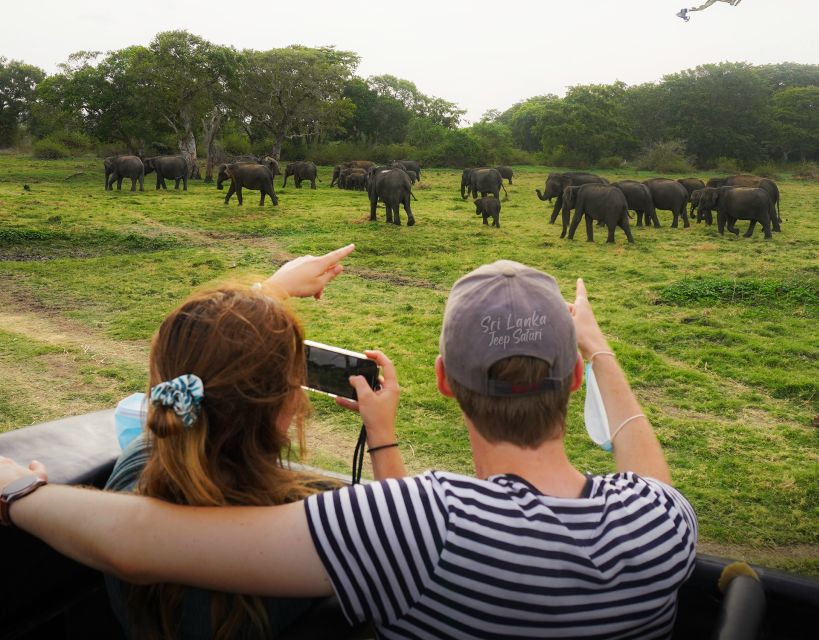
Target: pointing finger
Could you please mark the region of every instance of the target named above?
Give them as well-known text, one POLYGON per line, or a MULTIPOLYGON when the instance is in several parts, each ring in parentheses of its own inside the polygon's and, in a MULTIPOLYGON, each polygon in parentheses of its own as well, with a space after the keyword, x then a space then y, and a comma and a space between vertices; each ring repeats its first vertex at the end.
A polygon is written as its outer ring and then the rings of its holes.
POLYGON ((318 259, 323 268, 327 269, 347 256, 355 249, 355 244, 350 244, 327 253, 318 259))
POLYGON ((576 286, 576 302, 580 299, 584 299, 588 302, 588 297, 586 289, 585 284, 582 278, 578 278, 576 286))

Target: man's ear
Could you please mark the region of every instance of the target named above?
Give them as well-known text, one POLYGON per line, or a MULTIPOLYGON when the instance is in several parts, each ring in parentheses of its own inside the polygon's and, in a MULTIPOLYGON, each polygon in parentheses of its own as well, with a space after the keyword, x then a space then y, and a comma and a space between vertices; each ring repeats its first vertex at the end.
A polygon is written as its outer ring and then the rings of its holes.
POLYGON ((442 396, 449 397, 455 397, 447 381, 445 369, 442 357, 438 355, 435 362, 435 368, 437 387, 442 396))
POLYGON ((572 393, 576 391, 582 386, 583 381, 584 369, 584 364, 582 356, 578 353, 573 372, 572 384, 570 389, 572 393))

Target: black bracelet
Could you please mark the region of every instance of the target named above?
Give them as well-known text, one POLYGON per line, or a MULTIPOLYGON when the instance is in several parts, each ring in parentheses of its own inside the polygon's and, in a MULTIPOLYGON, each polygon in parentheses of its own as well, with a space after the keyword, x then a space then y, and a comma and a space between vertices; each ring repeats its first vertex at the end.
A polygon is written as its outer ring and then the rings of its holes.
POLYGON ((370 454, 380 450, 399 446, 399 442, 393 442, 395 443, 387 444, 367 449, 367 453, 370 454))

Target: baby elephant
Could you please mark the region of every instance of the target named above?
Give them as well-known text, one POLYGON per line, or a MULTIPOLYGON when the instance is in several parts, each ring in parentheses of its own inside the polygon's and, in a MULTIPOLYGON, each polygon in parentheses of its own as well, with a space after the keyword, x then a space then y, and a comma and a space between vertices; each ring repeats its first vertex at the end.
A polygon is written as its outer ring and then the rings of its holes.
POLYGON ((491 217, 493 221, 493 226, 499 228, 499 216, 501 207, 501 203, 499 199, 492 197, 486 196, 474 200, 476 207, 476 215, 483 215, 483 225, 488 225, 487 219, 491 217))

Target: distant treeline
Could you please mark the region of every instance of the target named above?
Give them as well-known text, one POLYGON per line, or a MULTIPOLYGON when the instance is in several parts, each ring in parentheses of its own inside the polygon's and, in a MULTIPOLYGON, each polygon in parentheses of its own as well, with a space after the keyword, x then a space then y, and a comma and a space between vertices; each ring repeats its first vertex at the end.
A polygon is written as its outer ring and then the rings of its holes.
POLYGON ((135 46, 107 53, 83 51, 72 54, 53 76, 23 62, 0 58, 0 147, 33 143, 36 155, 54 157, 93 150, 99 153, 181 153, 193 159, 207 157, 207 174, 221 157, 248 154, 310 159, 323 164, 361 157, 381 162, 399 158, 417 158, 426 166, 465 166, 530 163, 580 167, 618 167, 628 162, 649 169, 671 171, 732 165, 746 169, 771 161, 819 161, 819 65, 785 64, 755 66, 743 63, 709 64, 664 77, 660 82, 627 87, 624 83, 572 86, 563 99, 553 95, 532 97, 502 112, 493 109, 469 127, 461 127, 465 111, 452 102, 420 93, 414 83, 387 74, 363 79, 354 75, 360 59, 354 52, 296 46, 266 51, 240 50, 217 45, 184 31, 160 32, 147 47, 135 46))

